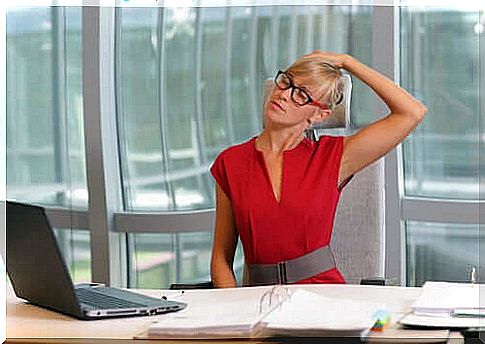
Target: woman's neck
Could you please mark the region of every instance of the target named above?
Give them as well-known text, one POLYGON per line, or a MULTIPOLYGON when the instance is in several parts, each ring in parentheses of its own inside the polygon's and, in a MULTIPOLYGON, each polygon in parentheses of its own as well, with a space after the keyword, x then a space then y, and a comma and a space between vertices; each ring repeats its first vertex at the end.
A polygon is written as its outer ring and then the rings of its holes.
POLYGON ((270 130, 264 129, 256 139, 256 145, 257 149, 274 155, 279 155, 284 151, 293 149, 305 138, 304 133, 299 131, 287 132, 270 130))

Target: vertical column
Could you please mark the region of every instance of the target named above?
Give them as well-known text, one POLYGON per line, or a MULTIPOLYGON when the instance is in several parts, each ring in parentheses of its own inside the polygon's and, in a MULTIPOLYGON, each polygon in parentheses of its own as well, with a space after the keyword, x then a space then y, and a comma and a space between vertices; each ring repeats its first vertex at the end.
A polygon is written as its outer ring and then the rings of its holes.
MULTIPOLYGON (((383 232, 383 241, 385 246, 384 271, 386 278, 397 278, 402 285, 405 281, 405 252, 404 245, 405 243, 404 232, 401 219, 401 208, 400 203, 402 191, 400 184, 402 180, 401 153, 401 146, 399 146, 385 156, 385 228, 383 232)), ((399 46, 399 25, 398 21, 399 13, 399 8, 390 6, 374 6, 373 13, 372 62, 374 68, 391 79, 397 81, 399 61, 397 54, 399 46)), ((379 99, 376 104, 376 113, 383 114, 388 112, 387 106, 379 99)))
POLYGON ((89 226, 91 230, 92 281, 111 285, 126 286, 126 245, 125 234, 114 233, 114 213, 122 210, 121 186, 117 130, 116 124, 114 92, 114 8, 89 7, 85 6, 82 11, 83 85, 84 123, 88 188, 89 196, 89 226))

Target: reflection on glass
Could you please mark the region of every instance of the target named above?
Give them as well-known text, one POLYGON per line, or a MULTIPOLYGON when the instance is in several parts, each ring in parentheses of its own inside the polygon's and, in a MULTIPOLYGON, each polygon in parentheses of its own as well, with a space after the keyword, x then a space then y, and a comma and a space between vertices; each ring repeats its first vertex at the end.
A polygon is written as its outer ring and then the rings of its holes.
POLYGON ((479 122, 479 98, 484 96, 479 94, 479 41, 484 39, 473 29, 479 22, 479 12, 432 8, 424 8, 402 7, 401 12, 401 84, 424 103, 429 109, 428 115, 415 132, 403 145, 405 181, 405 194, 411 196, 463 199, 477 199, 479 190, 479 149, 485 149, 485 139, 483 135, 484 121, 479 122))
POLYGON ((54 233, 57 240, 57 243, 61 251, 62 255, 71 275, 71 277, 74 283, 89 282, 91 281, 91 261, 90 238, 90 232, 85 230, 61 229, 54 229, 54 233))
MULTIPOLYGON (((264 80, 274 76, 278 69, 284 70, 297 56, 315 49, 350 52, 366 63, 371 64, 370 48, 372 33, 372 6, 265 6, 259 7, 163 8, 118 8, 116 21, 120 28, 116 41, 119 63, 116 68, 118 76, 116 90, 118 102, 117 111, 119 126, 125 210, 183 211, 214 208, 214 183, 207 170, 216 155, 226 147, 254 136, 261 130, 262 119, 261 115, 264 80)), ((353 105, 360 117, 354 123, 363 124, 376 118, 372 110, 372 98, 366 92, 356 92, 353 98, 353 105)))
MULTIPOLYGON (((408 221, 406 225, 406 231, 407 281, 408 286, 420 286, 426 281, 470 282, 470 266, 481 266, 484 262, 482 257, 480 261, 480 247, 484 247, 485 241, 480 235, 478 224, 451 224, 408 221)), ((485 271, 479 269, 478 281, 483 281, 485 277, 485 271)))
MULTIPOLYGON (((167 288, 173 283, 196 283, 210 280, 210 262, 213 236, 211 232, 191 232, 189 233, 151 234, 145 233, 141 234, 129 234, 129 256, 130 260, 129 281, 129 286, 136 288, 152 288, 156 289, 167 288)), ((238 248, 234 263, 234 270, 240 282, 242 275, 242 251, 238 248)))
POLYGON ((53 7, 39 8, 12 8, 7 11, 7 198, 50 205, 87 208, 88 199, 85 166, 84 142, 82 112, 82 72, 81 7, 53 7))

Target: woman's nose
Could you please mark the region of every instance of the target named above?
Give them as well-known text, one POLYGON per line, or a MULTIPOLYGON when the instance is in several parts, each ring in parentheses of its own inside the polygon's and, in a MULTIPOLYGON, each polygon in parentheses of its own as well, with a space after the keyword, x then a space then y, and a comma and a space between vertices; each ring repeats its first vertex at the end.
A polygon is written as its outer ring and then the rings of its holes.
POLYGON ((277 98, 287 101, 289 98, 290 100, 291 92, 291 88, 289 88, 285 90, 283 90, 277 87, 275 87, 274 90, 274 96, 279 97, 277 98))

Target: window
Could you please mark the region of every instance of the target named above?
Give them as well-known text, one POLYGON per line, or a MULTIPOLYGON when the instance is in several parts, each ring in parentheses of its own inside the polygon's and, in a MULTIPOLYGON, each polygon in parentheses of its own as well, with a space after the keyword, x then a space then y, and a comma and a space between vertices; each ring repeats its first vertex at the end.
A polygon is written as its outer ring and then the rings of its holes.
MULTIPOLYGON (((83 125, 82 76, 81 7, 37 7, 35 8, 11 8, 7 13, 7 198, 29 203, 35 203, 50 207, 64 209, 67 215, 73 209, 86 210, 88 205, 83 125)), ((91 281, 90 237, 89 231, 63 228, 54 230, 74 282, 91 281)), ((53 221, 53 226, 57 227, 57 223, 53 221)))
POLYGON ((403 146, 404 162, 405 193, 410 196, 477 200, 479 190, 479 150, 485 148, 485 139, 479 134, 483 132, 483 121, 479 122, 479 94, 480 66, 479 42, 480 36, 476 29, 480 23, 479 12, 434 8, 428 9, 407 7, 401 10, 401 78, 403 87, 409 90, 425 103, 429 111, 427 118, 403 146))
MULTIPOLYGON (((130 213, 143 212, 148 217, 155 211, 174 216, 180 213, 214 209, 214 180, 207 170, 218 153, 228 146, 248 139, 261 131, 262 87, 265 80, 274 76, 277 70, 284 69, 299 56, 317 49, 347 51, 370 63, 371 55, 367 45, 371 37, 372 6, 264 6, 258 7, 164 8, 117 8, 116 13, 116 80, 117 116, 120 141, 124 210, 130 213)), ((170 229, 170 233, 156 234, 144 232, 143 225, 138 228, 126 228, 129 233, 129 278, 131 286, 146 287, 168 286, 171 281, 208 280, 212 236, 210 227, 205 228, 206 232, 186 232, 184 221, 178 221, 180 227, 170 229)), ((374 119, 372 94, 367 90, 355 93, 353 105, 358 115, 354 122, 362 124, 374 119)), ((242 256, 240 246, 235 263, 237 276, 242 276, 242 256)), ((361 84, 356 83, 357 89, 363 89, 361 84)))
POLYGON ((60 7, 40 8, 10 9, 7 15, 7 198, 53 206, 86 209, 88 200, 86 180, 83 126, 81 56, 81 29, 80 25, 81 9, 76 7, 64 8, 60 7))
MULTIPOLYGON (((7 14, 7 198, 45 205, 56 213, 53 219, 58 238, 75 280, 80 281, 90 274, 98 281, 110 281, 112 268, 125 271, 122 284, 144 288, 165 287, 174 282, 188 282, 208 279, 214 202, 214 182, 208 170, 216 155, 227 146, 247 140, 261 131, 262 85, 299 56, 315 49, 348 52, 370 66, 380 59, 390 66, 399 66, 402 86, 425 103, 430 113, 419 128, 402 144, 404 196, 389 211, 406 229, 407 273, 411 286, 434 277, 462 280, 461 266, 477 259, 465 255, 462 264, 445 273, 439 263, 427 265, 423 249, 442 263, 448 258, 423 239, 425 232, 456 247, 456 252, 465 252, 456 243, 476 230, 476 224, 443 210, 443 220, 432 214, 421 216, 409 204, 448 208, 453 201, 471 215, 479 197, 478 186, 482 163, 478 152, 484 148, 482 112, 483 89, 478 85, 483 72, 479 67, 483 54, 478 48, 483 42, 483 12, 445 8, 378 8, 370 6, 236 6, 201 8, 117 8, 61 7, 13 8, 7 14), (399 62, 392 56, 373 56, 382 46, 400 36, 399 62), (100 104, 87 98, 93 86, 81 83, 87 75, 89 80, 104 80, 94 91, 102 95, 100 104), (394 13, 400 16, 399 35, 387 33, 389 40, 375 39, 377 34, 388 32, 388 24, 397 22, 394 13), (94 137, 113 138, 109 151, 99 144, 86 152, 84 140, 91 145, 94 137), (113 153, 116 159, 102 161, 103 176, 95 170, 100 163, 92 152, 99 148, 105 158, 113 153), (100 40, 82 52, 82 35, 100 40), (121 175, 121 181, 97 187, 115 175, 121 175), (100 119, 98 127, 83 118, 100 119), (445 236, 460 231, 455 241, 445 236), (93 242, 101 248, 101 252, 90 248, 93 242), (87 18, 90 25, 81 25, 87 18)), ((353 130, 377 119, 375 95, 354 77, 352 104, 353 130)), ((241 280, 243 256, 239 246, 235 263, 236 273, 241 280)), ((397 169, 386 168, 387 177, 397 169)), ((395 236, 398 231, 393 227, 388 230, 395 236)), ((397 192, 385 198, 400 197, 397 192)))
POLYGON ((483 238, 480 238, 479 224, 449 224, 430 222, 407 221, 406 226, 407 260, 407 276, 408 284, 412 286, 420 286, 427 280, 459 282, 470 282, 471 267, 475 266, 480 275, 476 278, 483 279, 483 272, 480 268, 480 249, 485 243, 483 238))
POLYGON ((85 230, 80 230, 68 228, 61 229, 54 229, 54 233, 59 247, 60 247, 66 265, 70 273, 74 283, 89 282, 91 281, 91 265, 90 242, 90 233, 85 230))
POLYGON ((482 111, 483 91, 478 84, 484 74, 479 68, 483 55, 483 49, 478 49, 483 43, 483 13, 476 10, 461 10, 449 8, 424 8, 404 7, 400 9, 401 19, 401 80, 403 87, 421 99, 428 108, 428 115, 416 131, 403 143, 404 195, 404 212, 407 265, 406 269, 407 285, 420 286, 427 280, 470 281, 470 265, 479 266, 479 249, 483 243, 479 235, 479 220, 480 180, 483 176, 483 162, 480 158, 480 153, 485 147, 483 120, 479 118, 482 111), (418 205, 430 211, 423 215, 418 205), (461 213, 455 211, 459 206, 461 213))

